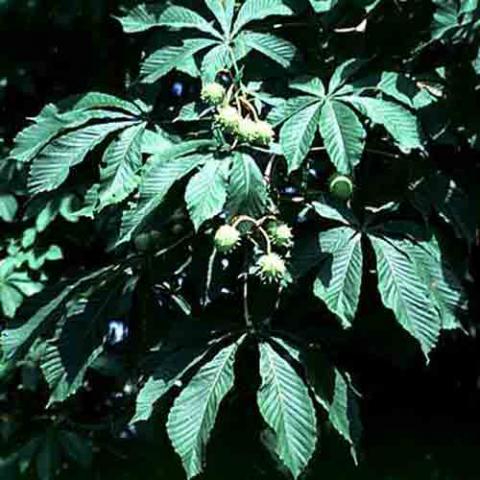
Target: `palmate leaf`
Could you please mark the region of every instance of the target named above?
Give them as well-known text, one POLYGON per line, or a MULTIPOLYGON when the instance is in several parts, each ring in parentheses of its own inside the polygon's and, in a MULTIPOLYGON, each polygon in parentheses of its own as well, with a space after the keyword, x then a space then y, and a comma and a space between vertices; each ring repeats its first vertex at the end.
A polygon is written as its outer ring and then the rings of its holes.
POLYGON ((215 423, 221 402, 234 385, 234 366, 236 353, 244 338, 243 336, 238 341, 220 350, 215 356, 198 371, 176 399, 168 416, 167 429, 169 437, 176 452, 182 460, 183 465, 189 479, 201 473, 205 448, 215 423))
POLYGON ((415 262, 404 249, 402 241, 394 238, 384 238, 374 235, 369 235, 377 260, 377 268, 378 286, 382 300, 385 306, 393 311, 399 324, 415 338, 420 344, 421 348, 427 359, 430 352, 436 345, 442 325, 441 319, 432 301, 428 290, 424 283, 424 279, 419 274, 415 262))
POLYGON ((307 465, 314 452, 317 439, 317 422, 314 407, 306 385, 289 362, 284 358, 267 342, 261 342, 259 346, 260 352, 260 372, 262 383, 257 395, 257 402, 261 413, 266 422, 276 435, 276 453, 295 478, 299 477, 307 465))
POLYGON ((234 24, 233 31, 234 34, 238 33, 244 26, 253 21, 261 20, 271 16, 288 16, 294 14, 293 8, 284 0, 246 0, 242 5, 239 11, 234 24))
POLYGON ((99 195, 99 210, 107 206, 121 202, 135 189, 138 183, 138 173, 142 165, 141 145, 146 123, 141 124, 130 127, 123 131, 114 142, 111 143, 103 155, 101 173, 101 183, 99 195))
POLYGON ((328 154, 337 171, 341 173, 351 174, 355 167, 360 162, 365 144, 366 132, 362 124, 355 113, 352 109, 338 101, 332 100, 326 100, 323 104, 320 115, 319 124, 319 128, 328 154))
POLYGON ((103 351, 104 339, 108 331, 108 318, 123 318, 127 315, 130 306, 132 293, 136 283, 136 277, 129 278, 122 275, 118 278, 113 278, 95 290, 69 304, 59 323, 55 337, 48 342, 46 350, 41 359, 41 367, 46 380, 50 388, 50 397, 49 404, 64 401, 81 387, 86 371, 103 351))
POLYGON ((296 53, 296 49, 294 45, 289 42, 274 35, 266 33, 253 32, 249 31, 244 31, 242 34, 242 40, 248 47, 261 53, 271 59, 285 68, 287 68, 291 65, 296 53))
POLYGON ((226 159, 220 160, 213 159, 206 162, 199 172, 194 175, 190 180, 185 191, 185 199, 190 217, 197 231, 203 223, 217 215, 221 212, 225 204, 227 197, 227 175, 229 163, 226 159))
POLYGON ((344 327, 350 327, 356 315, 360 294, 362 277, 363 259, 360 233, 348 227, 339 227, 320 233, 319 238, 320 249, 323 254, 327 254, 322 263, 314 285, 314 294, 325 302, 330 311, 340 318, 344 327))
POLYGON ((218 44, 217 40, 205 38, 184 39, 181 46, 170 46, 164 47, 156 51, 146 58, 142 64, 140 74, 143 83, 153 83, 188 60, 192 59, 194 55, 201 51, 218 44))
POLYGON ((33 161, 30 168, 28 185, 30 193, 35 194, 56 189, 65 181, 72 167, 80 163, 85 159, 86 155, 107 138, 112 133, 131 126, 137 120, 125 119, 113 122, 95 124, 66 134, 55 139, 43 149, 33 161))
POLYGON ((266 184, 261 171, 252 157, 243 153, 234 154, 228 185, 228 198, 227 209, 231 215, 245 214, 257 218, 261 217, 265 212, 268 197, 266 184))
POLYGON ((122 17, 117 17, 125 33, 131 33, 142 32, 154 27, 164 26, 176 29, 187 28, 196 29, 220 38, 221 36, 210 23, 197 13, 185 7, 173 5, 154 5, 142 4, 135 7, 126 15, 122 17))
POLYGON ((282 127, 280 134, 280 140, 283 152, 286 158, 289 172, 293 171, 299 168, 309 151, 313 142, 317 128, 320 113, 321 103, 317 102, 305 108, 288 119, 282 127))

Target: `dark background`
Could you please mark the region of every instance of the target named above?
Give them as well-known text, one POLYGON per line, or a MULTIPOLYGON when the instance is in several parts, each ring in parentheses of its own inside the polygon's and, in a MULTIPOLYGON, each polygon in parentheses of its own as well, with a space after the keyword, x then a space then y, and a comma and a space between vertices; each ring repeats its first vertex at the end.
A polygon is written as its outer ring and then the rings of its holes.
MULTIPOLYGON (((370 305, 380 303, 370 297, 343 348, 342 361, 347 366, 363 396, 361 410, 365 429, 359 468, 353 467, 346 448, 324 431, 318 458, 311 464, 309 478, 390 480, 474 480, 480 478, 480 343, 474 321, 469 326, 470 337, 459 332, 445 334, 428 367, 409 339, 397 341, 403 334, 384 310, 374 311, 370 305)), ((126 81, 134 76, 143 40, 141 35, 132 39, 122 34, 120 26, 111 16, 127 3, 116 0, 13 0, 0 0, 0 134, 8 148, 15 133, 25 125, 25 118, 36 114, 44 104, 77 93, 94 90, 123 95, 126 81)), ((232 478, 239 479, 283 478, 279 468, 264 450, 255 426, 259 420, 255 412, 247 410, 241 398, 228 398, 224 407, 231 415, 222 415, 209 448, 208 479, 232 478), (228 448, 217 449, 218 444, 228 448)), ((95 463, 95 478, 110 478, 114 475, 126 479, 143 477, 181 479, 182 475, 178 461, 172 452, 162 454, 166 441, 159 422, 154 420, 139 431, 116 431, 117 440, 111 442, 107 435, 95 463)), ((174 105, 179 100, 172 91, 173 83, 185 78, 168 78, 161 86, 163 102, 174 105)), ((478 318, 478 307, 472 305, 472 319, 478 318)), ((472 283, 469 287, 474 294, 479 289, 472 283)), ((78 478, 85 476, 85 472, 78 472, 78 478)))

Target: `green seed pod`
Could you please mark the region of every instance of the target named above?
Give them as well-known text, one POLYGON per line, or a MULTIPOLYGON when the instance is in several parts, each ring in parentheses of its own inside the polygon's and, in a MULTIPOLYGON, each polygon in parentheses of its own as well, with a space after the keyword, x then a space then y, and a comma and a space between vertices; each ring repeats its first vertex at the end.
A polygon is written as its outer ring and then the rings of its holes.
POLYGON ((286 224, 273 224, 268 228, 268 232, 274 245, 287 248, 291 246, 293 242, 293 236, 292 229, 286 224))
POLYGON ((225 88, 221 84, 214 82, 207 84, 203 86, 201 93, 201 98, 203 101, 212 105, 217 105, 221 104, 225 96, 226 92, 225 88))
POLYGON ((339 174, 334 174, 329 181, 329 187, 330 193, 339 199, 345 201, 349 200, 352 196, 354 190, 354 186, 353 182, 350 177, 345 175, 339 174))
POLYGON ((284 259, 276 253, 263 254, 257 261, 257 268, 258 274, 262 280, 267 283, 284 283, 288 278, 288 271, 284 259))
POLYGON ((218 113, 216 119, 223 129, 229 133, 234 133, 238 131, 240 122, 242 121, 242 118, 238 111, 232 106, 226 106, 218 109, 218 113))
POLYGON ((239 243, 241 236, 240 232, 233 226, 229 225, 224 225, 219 227, 215 234, 214 240, 215 246, 218 251, 222 253, 228 253, 235 249, 239 243))
POLYGON ((238 126, 237 135, 240 141, 242 141, 250 143, 254 143, 257 136, 257 129, 256 122, 250 119, 246 118, 242 118, 238 126))
POLYGON ((256 124, 256 132, 255 143, 262 145, 267 146, 273 141, 275 134, 272 126, 268 122, 264 121, 257 121, 256 124))

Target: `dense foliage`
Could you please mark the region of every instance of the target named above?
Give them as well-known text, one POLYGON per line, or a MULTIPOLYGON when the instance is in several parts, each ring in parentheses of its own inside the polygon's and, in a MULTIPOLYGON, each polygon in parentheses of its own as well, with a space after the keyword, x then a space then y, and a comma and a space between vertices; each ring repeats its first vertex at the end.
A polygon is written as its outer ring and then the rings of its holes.
MULTIPOLYGON (((26 474, 49 480, 76 465, 88 469, 102 439, 159 421, 190 479, 204 472, 207 446, 228 398, 235 398, 236 407, 254 412, 255 433, 288 475, 298 478, 311 464, 326 431, 336 432, 356 463, 361 447, 360 396, 339 354, 357 321, 382 307, 369 342, 381 343, 394 336, 407 356, 421 354, 427 364, 442 335, 472 331, 468 291, 473 289, 471 256, 478 244, 478 181, 480 53, 480 4, 478 0, 228 0, 180 1, 110 6, 116 22, 146 50, 139 55, 139 67, 128 65, 115 92, 91 91, 46 104, 10 142, 8 130, 0 154, 0 270, 1 386, 9 420, 2 429, 1 477, 14 480, 26 474), (35 402, 36 430, 22 424, 26 398, 35 402), (85 406, 110 389, 111 395, 102 412, 86 413, 85 406)), ((104 2, 85 2, 93 17, 103 15, 104 2)), ((16 5, 23 14, 36 6, 16 5)), ((109 57, 102 51, 94 68, 109 57)), ((0 2, 0 9, 13 10, 9 2, 0 2)), ((68 8, 59 17, 69 25, 68 8)), ((0 96, 9 78, 0 79, 0 96)), ((165 444, 161 457, 173 454, 165 444)))

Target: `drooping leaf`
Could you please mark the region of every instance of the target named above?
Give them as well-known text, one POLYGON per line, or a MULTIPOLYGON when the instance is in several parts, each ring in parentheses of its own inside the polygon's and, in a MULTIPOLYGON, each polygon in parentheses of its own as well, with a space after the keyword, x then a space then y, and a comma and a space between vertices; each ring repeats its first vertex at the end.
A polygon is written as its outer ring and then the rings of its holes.
POLYGON ((276 453, 295 478, 299 477, 306 467, 314 452, 317 439, 317 425, 315 411, 306 386, 301 378, 289 362, 278 353, 269 343, 261 342, 259 346, 260 350, 260 372, 262 383, 257 395, 258 406, 263 417, 276 436, 276 453))
POLYGON ((238 341, 225 347, 198 371, 176 399, 169 414, 167 425, 167 432, 175 450, 182 460, 183 465, 189 479, 201 473, 205 449, 215 422, 221 402, 234 385, 234 365, 236 353, 244 337, 238 341))

